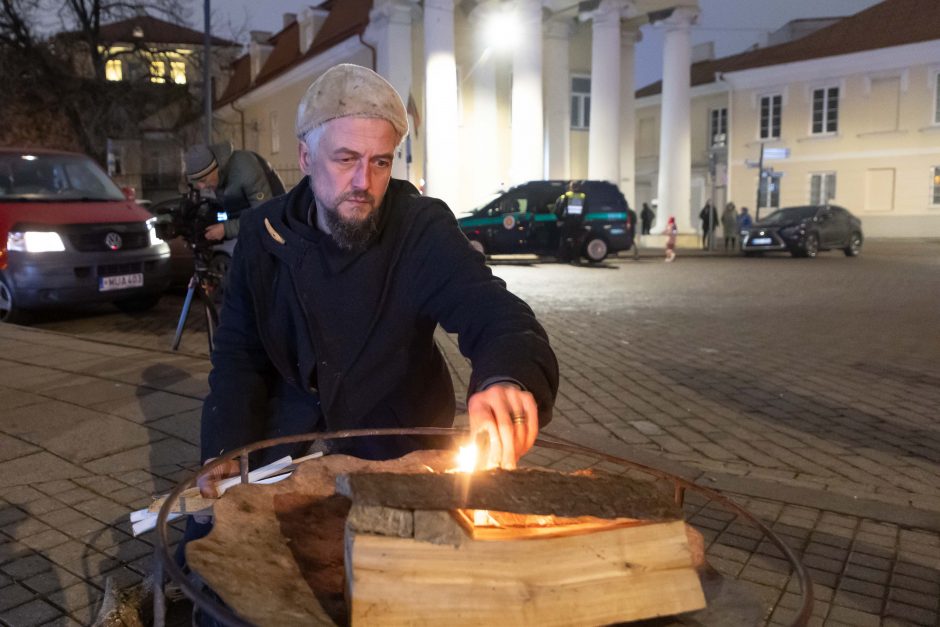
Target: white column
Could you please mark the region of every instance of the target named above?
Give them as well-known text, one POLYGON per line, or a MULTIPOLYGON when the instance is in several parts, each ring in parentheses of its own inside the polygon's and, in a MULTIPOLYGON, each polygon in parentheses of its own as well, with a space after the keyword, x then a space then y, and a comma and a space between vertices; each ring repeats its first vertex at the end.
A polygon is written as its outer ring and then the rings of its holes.
POLYGON ((424 49, 426 74, 425 91, 426 146, 425 193, 440 198, 452 206, 457 202, 457 174, 460 170, 459 158, 461 153, 458 144, 458 113, 456 67, 454 51, 454 0, 424 0, 424 49))
POLYGON ((499 10, 498 3, 480 3, 469 15, 474 39, 474 64, 471 68, 473 88, 473 142, 472 151, 468 158, 469 162, 474 163, 474 174, 473 197, 466 198, 470 206, 480 206, 499 189, 502 178, 500 172, 497 89, 496 72, 496 58, 487 39, 487 27, 495 12, 499 10))
POLYGON ((540 0, 516 0, 518 30, 517 43, 513 52, 513 64, 511 130, 511 181, 515 184, 535 179, 542 179, 544 175, 544 156, 542 78, 542 8, 540 0))
POLYGON ((570 75, 570 40, 573 30, 573 19, 554 18, 546 23, 544 45, 544 89, 547 165, 547 176, 551 179, 566 179, 570 177, 570 118, 571 114, 570 75))
POLYGON ((621 3, 611 0, 603 0, 592 15, 591 93, 588 162, 588 177, 592 180, 604 180, 617 184, 620 179, 620 101, 621 55, 620 35, 621 29, 621 3))
MULTIPOLYGON (((376 47, 376 71, 392 84, 406 104, 412 88, 412 17, 417 8, 417 0, 378 0, 370 13, 369 25, 363 38, 376 47)), ((405 145, 404 140, 396 152, 392 170, 392 177, 403 179, 407 178, 408 167, 406 162, 405 145)))
POLYGON ((635 186, 636 167, 635 152, 636 145, 635 138, 636 114, 635 109, 635 44, 639 41, 640 31, 635 27, 626 27, 621 31, 620 98, 620 173, 619 186, 630 204, 636 211, 635 186))
POLYGON ((664 224, 670 216, 675 216, 678 232, 683 233, 695 232, 692 219, 691 195, 690 80, 691 52, 690 27, 697 19, 697 10, 688 8, 676 8, 670 17, 656 24, 665 29, 662 92, 658 194, 659 202, 657 224, 664 224))

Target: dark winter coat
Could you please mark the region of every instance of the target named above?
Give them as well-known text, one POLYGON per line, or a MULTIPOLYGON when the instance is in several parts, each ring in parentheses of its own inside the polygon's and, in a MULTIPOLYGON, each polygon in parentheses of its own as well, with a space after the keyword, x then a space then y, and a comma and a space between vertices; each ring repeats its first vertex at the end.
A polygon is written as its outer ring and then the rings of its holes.
POLYGON ((407 182, 392 179, 380 211, 379 235, 364 252, 343 252, 329 236, 306 222, 313 198, 307 177, 286 195, 244 213, 212 357, 210 392, 204 404, 202 426, 202 459, 264 438, 320 430, 451 425, 456 407, 450 373, 432 335, 437 325, 459 336, 459 348, 474 366, 467 393, 471 394, 495 379, 513 379, 536 397, 541 426, 549 422, 558 382, 557 363, 545 333, 526 304, 506 290, 461 233, 451 212, 442 201, 423 197, 407 182))

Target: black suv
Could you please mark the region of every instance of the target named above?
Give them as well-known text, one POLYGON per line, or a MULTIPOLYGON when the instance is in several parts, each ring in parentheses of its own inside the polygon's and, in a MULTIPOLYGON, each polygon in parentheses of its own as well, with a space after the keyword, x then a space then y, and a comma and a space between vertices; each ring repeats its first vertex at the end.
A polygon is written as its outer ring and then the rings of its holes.
POLYGON ((575 187, 580 202, 570 203, 564 198, 569 189, 570 180, 529 181, 512 188, 469 216, 458 220, 461 229, 475 248, 484 254, 527 254, 547 255, 564 258, 572 254, 584 256, 589 262, 600 262, 609 254, 633 247, 635 219, 624 196, 614 184, 602 181, 579 181, 575 187))
POLYGON ((809 205, 779 209, 751 226, 742 236, 742 249, 746 256, 775 251, 789 251, 793 257, 815 257, 820 250, 841 249, 846 256, 854 257, 860 253, 863 237, 860 220, 844 208, 836 205, 809 205))

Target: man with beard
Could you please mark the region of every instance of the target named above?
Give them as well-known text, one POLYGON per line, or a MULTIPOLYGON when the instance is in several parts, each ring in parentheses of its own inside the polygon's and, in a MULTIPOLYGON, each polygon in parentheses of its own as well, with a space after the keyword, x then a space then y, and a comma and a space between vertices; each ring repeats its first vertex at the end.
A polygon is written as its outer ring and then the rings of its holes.
MULTIPOLYGON (((440 200, 424 197, 407 181, 390 179, 394 152, 408 131, 407 113, 400 97, 386 80, 367 68, 348 64, 332 67, 310 86, 298 109, 299 165, 306 177, 286 194, 243 214, 220 326, 215 336, 209 394, 203 407, 201 441, 203 461, 255 441, 306 432, 357 429, 452 426, 456 408, 450 373, 433 336, 437 324, 458 335, 460 350, 472 363, 467 402, 471 432, 488 434, 491 462, 510 469, 533 444, 540 427, 550 420, 558 382, 557 363, 545 333, 528 306, 505 289, 460 231, 450 209, 440 200)), ((330 449, 370 459, 387 459, 441 443, 419 438, 378 436, 333 441, 330 449)), ((212 495, 217 477, 238 471, 234 463, 199 481, 205 495, 212 495)), ((270 448, 252 463, 266 463, 285 454, 303 454, 295 447, 270 448)))

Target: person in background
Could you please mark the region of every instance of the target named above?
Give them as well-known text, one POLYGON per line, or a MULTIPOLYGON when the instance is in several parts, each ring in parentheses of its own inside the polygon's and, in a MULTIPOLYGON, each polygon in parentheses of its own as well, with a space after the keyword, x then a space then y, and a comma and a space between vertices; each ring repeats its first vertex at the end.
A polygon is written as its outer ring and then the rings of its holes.
POLYGON ((738 217, 738 222, 739 232, 743 233, 747 230, 752 226, 753 222, 752 218, 747 207, 742 207, 740 215, 738 217))
POLYGON ((738 223, 738 216, 734 202, 728 202, 726 205, 721 217, 722 228, 724 239, 724 248, 725 252, 735 252, 737 245, 737 240, 740 229, 738 223))
POLYGON ((283 183, 268 162, 256 153, 245 150, 233 150, 232 144, 228 141, 212 145, 198 144, 191 147, 184 156, 184 161, 187 179, 196 189, 211 191, 227 215, 227 220, 208 226, 204 233, 206 240, 217 241, 237 238, 239 229, 239 216, 243 210, 257 206, 285 192, 283 183))
POLYGON ((675 249, 677 236, 677 228, 674 216, 670 217, 668 221, 667 226, 664 232, 667 236, 667 239, 665 251, 665 262, 672 262, 676 257, 675 249))
POLYGON ((655 219, 655 213, 647 202, 644 202, 642 206, 640 217, 642 225, 641 233, 645 235, 650 234, 653 223, 655 219))
POLYGON ((580 180, 571 180, 568 185, 568 189, 555 201, 555 211, 559 224, 559 244, 558 257, 563 261, 572 261, 579 262, 581 251, 583 224, 583 213, 586 196, 582 189, 582 184, 580 180))
POLYGON ((714 232, 717 228, 718 220, 718 215, 716 210, 712 204, 711 200, 707 200, 699 215, 702 227, 702 246, 704 250, 708 250, 712 241, 714 236, 714 232))

